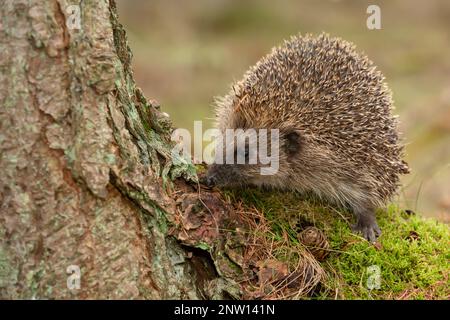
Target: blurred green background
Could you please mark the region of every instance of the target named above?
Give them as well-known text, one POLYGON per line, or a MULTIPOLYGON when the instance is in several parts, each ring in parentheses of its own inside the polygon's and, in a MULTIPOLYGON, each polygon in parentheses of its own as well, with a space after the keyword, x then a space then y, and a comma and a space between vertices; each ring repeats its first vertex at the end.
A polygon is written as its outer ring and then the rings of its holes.
POLYGON ((401 128, 406 145, 406 157, 412 169, 412 173, 403 179, 403 187, 397 200, 402 204, 425 215, 437 217, 442 221, 450 222, 450 1, 444 0, 424 1, 420 0, 410 1, 297 1, 293 0, 271 1, 267 0, 253 1, 197 0, 174 1, 166 0, 118 0, 119 16, 127 31, 130 44, 134 55, 133 66, 137 83, 148 97, 159 101, 164 111, 170 114, 175 127, 182 127, 192 130, 194 120, 204 120, 204 129, 212 126, 213 110, 213 97, 227 93, 231 82, 240 79, 247 68, 255 63, 273 47, 294 34, 327 32, 355 43, 359 51, 367 54, 385 75, 394 95, 396 111, 400 116, 401 128), (382 30, 369 30, 366 26, 367 8, 372 3, 381 7, 382 30))

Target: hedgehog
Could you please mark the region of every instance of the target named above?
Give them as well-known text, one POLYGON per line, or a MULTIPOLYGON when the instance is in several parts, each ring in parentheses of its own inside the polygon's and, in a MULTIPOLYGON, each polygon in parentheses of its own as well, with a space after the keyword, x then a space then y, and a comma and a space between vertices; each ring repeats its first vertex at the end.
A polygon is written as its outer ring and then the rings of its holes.
MULTIPOLYGON (((397 117, 392 115, 393 107, 392 93, 388 88, 383 75, 365 55, 357 53, 353 44, 323 33, 316 37, 309 34, 293 36, 262 59, 245 73, 242 80, 233 84, 229 93, 215 101, 217 129, 223 134, 228 129, 270 128, 278 130, 279 148, 277 158, 280 170, 271 175, 261 175, 261 163, 225 164, 214 163, 209 166, 203 181, 207 186, 228 187, 251 186, 282 189, 302 193, 312 193, 334 204, 350 209, 357 219, 351 229, 373 243, 381 233, 375 216, 376 209, 383 206, 392 198, 399 186, 399 176, 409 172, 408 164, 403 159, 403 146, 400 142, 397 117)), ((245 160, 249 158, 248 141, 244 146, 245 160)), ((222 141, 216 148, 229 148, 222 141)), ((233 143, 235 154, 242 153, 233 143)))

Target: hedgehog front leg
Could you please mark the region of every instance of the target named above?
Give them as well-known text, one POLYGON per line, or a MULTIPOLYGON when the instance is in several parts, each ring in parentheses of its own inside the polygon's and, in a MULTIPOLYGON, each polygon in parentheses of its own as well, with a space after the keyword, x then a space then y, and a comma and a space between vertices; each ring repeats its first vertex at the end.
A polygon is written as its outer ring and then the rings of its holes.
POLYGON ((353 232, 357 233, 361 233, 364 238, 371 242, 375 242, 377 237, 381 234, 381 231, 377 224, 375 213, 375 209, 370 207, 365 208, 355 208, 354 211, 357 221, 352 227, 353 232))

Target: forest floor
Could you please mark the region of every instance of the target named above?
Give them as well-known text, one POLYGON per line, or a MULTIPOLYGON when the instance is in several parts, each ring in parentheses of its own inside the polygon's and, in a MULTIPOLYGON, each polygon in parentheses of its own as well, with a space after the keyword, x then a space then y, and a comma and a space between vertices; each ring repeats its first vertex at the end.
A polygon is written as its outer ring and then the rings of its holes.
POLYGON ((319 258, 320 264, 325 271, 325 275, 320 284, 310 295, 313 299, 450 299, 449 279, 450 265, 450 232, 448 226, 431 218, 425 218, 410 210, 405 210, 395 205, 389 205, 386 209, 377 211, 377 217, 382 234, 374 245, 351 232, 352 214, 348 212, 339 210, 310 196, 253 189, 236 191, 224 191, 225 198, 245 214, 258 218, 254 231, 256 236, 270 247, 274 259, 281 261, 291 271, 295 269, 298 263, 298 256, 292 253, 306 249, 319 258), (322 248, 307 245, 299 235, 307 228, 315 227, 325 237, 316 244, 322 248))

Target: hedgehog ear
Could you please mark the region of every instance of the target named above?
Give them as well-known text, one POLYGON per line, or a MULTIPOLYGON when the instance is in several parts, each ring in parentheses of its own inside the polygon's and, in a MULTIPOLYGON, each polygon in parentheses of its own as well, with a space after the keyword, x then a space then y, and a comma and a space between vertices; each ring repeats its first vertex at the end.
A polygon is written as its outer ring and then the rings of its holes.
POLYGON ((301 148, 302 143, 301 142, 301 137, 297 130, 296 132, 295 130, 293 131, 287 132, 285 135, 285 141, 284 145, 286 152, 289 156, 293 156, 299 152, 301 148))

